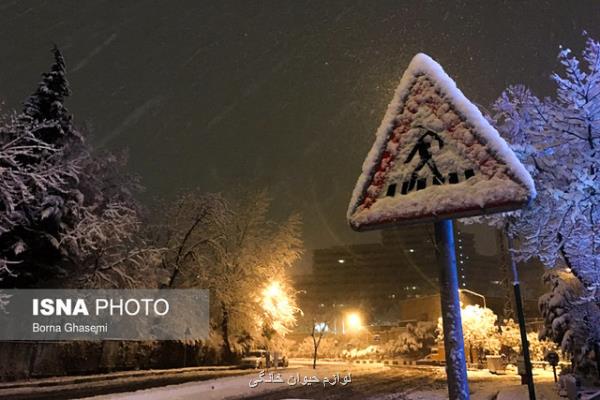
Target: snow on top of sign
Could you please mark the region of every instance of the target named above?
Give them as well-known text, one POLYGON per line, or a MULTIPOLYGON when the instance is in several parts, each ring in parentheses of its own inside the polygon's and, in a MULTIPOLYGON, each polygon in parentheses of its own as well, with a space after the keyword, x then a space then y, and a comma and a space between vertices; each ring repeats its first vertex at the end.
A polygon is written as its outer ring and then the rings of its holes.
MULTIPOLYGON (((405 103, 408 95, 421 76, 427 77, 431 83, 424 90, 436 91, 428 96, 435 96, 452 105, 455 111, 447 109, 447 115, 438 112, 437 116, 430 112, 425 114, 422 122, 428 123, 433 131, 443 127, 446 119, 458 115, 466 123, 460 124, 462 131, 454 139, 462 135, 470 135, 467 131, 475 132, 482 146, 471 146, 468 150, 472 159, 483 162, 485 169, 487 153, 497 160, 490 164, 490 170, 498 169, 498 161, 502 166, 502 170, 499 174, 489 173, 490 183, 470 193, 471 200, 462 199, 446 187, 435 187, 423 192, 410 193, 416 197, 410 199, 416 210, 418 201, 423 210, 434 215, 448 205, 449 201, 471 202, 467 208, 477 204, 481 205, 482 200, 505 202, 512 198, 534 198, 535 188, 532 178, 504 140, 482 115, 478 108, 470 102, 456 86, 455 82, 444 72, 441 66, 427 55, 420 53, 415 56, 404 74, 384 117, 376 133, 375 141, 362 166, 362 172, 354 189, 347 216, 351 222, 366 223, 371 219, 383 216, 374 214, 393 214, 394 198, 385 198, 376 200, 368 214, 360 216, 363 207, 364 193, 372 193, 375 189, 371 186, 382 159, 382 154, 390 150, 389 142, 395 126, 407 106, 412 109, 412 119, 416 119, 420 114, 420 102, 405 103), (509 191, 509 193, 496 193, 501 190, 509 191), (451 195, 445 200, 442 195, 451 195), (494 184, 504 183, 495 187, 494 184), (522 193, 515 193, 520 189, 522 193)), ((405 136, 411 136, 411 130, 409 130, 405 136)), ((421 93, 422 98, 429 93, 421 93)), ((400 142, 408 140, 401 137, 400 142)), ((478 179, 468 184, 473 185, 478 179)), ((392 153, 396 157, 397 151, 392 153)))

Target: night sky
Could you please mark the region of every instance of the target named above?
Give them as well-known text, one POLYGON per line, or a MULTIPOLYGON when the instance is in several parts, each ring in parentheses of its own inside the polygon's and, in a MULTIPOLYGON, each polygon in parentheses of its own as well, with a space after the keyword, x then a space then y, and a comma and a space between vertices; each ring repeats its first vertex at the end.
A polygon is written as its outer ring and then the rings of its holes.
POLYGON ((130 170, 140 174, 147 189, 145 197, 168 196, 182 188, 199 187, 207 191, 219 191, 240 183, 269 187, 275 202, 275 213, 280 216, 297 209, 304 216, 304 240, 309 249, 360 240, 375 240, 373 234, 355 234, 346 226, 345 215, 350 194, 376 130, 399 79, 414 53, 425 52, 438 60, 471 101, 487 108, 508 84, 525 83, 541 96, 551 94, 550 73, 561 70, 556 60, 559 44, 579 51, 583 46, 582 30, 600 40, 600 2, 596 1, 456 1, 276 1, 266 2, 244 1, 4 1, 0 1, 0 97, 5 109, 16 108, 33 91, 41 73, 50 67, 52 42, 58 44, 66 58, 73 95, 66 103, 80 128, 86 132, 92 145, 111 149, 130 148, 130 170))

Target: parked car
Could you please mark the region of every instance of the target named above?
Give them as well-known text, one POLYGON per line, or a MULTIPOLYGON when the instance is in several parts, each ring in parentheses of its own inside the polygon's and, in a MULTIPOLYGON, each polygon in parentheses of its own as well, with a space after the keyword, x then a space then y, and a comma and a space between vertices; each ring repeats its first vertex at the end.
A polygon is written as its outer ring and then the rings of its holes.
POLYGON ((256 350, 248 353, 246 356, 242 358, 240 365, 241 368, 256 368, 261 369, 267 367, 267 350, 256 350))
POLYGON ((276 367, 284 367, 282 368, 288 367, 289 363, 287 357, 283 354, 280 352, 276 352, 271 355, 271 362, 274 363, 277 359, 277 363, 276 367))
POLYGON ((416 361, 416 365, 445 365, 445 355, 442 346, 442 348, 433 347, 430 354, 421 359, 416 361))
POLYGON ((242 358, 240 365, 241 368, 258 368, 258 369, 274 367, 288 367, 289 362, 286 356, 279 352, 274 352, 269 354, 267 350, 260 349, 249 352, 246 356, 242 358), (276 361, 277 365, 273 365, 276 361))

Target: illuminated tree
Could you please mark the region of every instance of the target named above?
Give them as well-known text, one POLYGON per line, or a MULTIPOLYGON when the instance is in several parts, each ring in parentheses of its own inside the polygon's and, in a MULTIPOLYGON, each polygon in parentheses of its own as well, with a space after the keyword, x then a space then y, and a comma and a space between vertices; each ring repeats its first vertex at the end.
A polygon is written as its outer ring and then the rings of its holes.
POLYGON ((250 337, 258 342, 271 327, 284 335, 293 323, 289 313, 295 306, 293 295, 286 282, 287 270, 298 258, 302 249, 300 234, 300 218, 294 214, 281 224, 268 218, 271 201, 266 191, 245 191, 241 190, 227 198, 216 195, 185 194, 175 201, 165 220, 166 243, 169 250, 165 259, 166 268, 172 271, 168 284, 172 287, 199 287, 211 290, 211 312, 213 329, 221 333, 224 359, 231 360, 240 337, 250 337), (262 293, 272 281, 280 282, 279 290, 286 292, 287 305, 271 309, 274 313, 265 312, 262 293))
MULTIPOLYGON (((500 344, 497 338, 497 334, 498 330, 496 325, 497 317, 491 309, 485 308, 478 305, 469 305, 461 309, 462 324, 464 341, 470 356, 470 363, 474 362, 474 353, 477 353, 481 358, 486 351, 496 354, 500 348, 500 344)), ((442 337, 438 340, 443 340, 442 318, 439 318, 438 325, 438 331, 442 337)))
POLYGON ((564 68, 564 75, 555 74, 551 77, 557 86, 555 98, 539 99, 523 86, 514 86, 507 89, 494 105, 496 125, 503 137, 508 140, 535 179, 538 195, 533 204, 512 221, 511 230, 521 243, 517 254, 523 259, 539 257, 546 266, 567 265, 588 289, 594 291, 600 284, 600 190, 600 159, 597 152, 600 145, 600 44, 588 37, 582 57, 584 65, 567 49, 560 50, 559 59, 564 68))
POLYGON ((302 311, 296 306, 295 296, 295 292, 289 283, 275 280, 268 283, 261 292, 261 298, 259 299, 263 312, 263 335, 269 339, 277 335, 284 337, 296 323, 297 315, 302 311))
POLYGON ((517 357, 521 352, 521 341, 520 330, 518 325, 513 319, 509 319, 503 321, 499 335, 500 347, 500 353, 506 355, 508 360, 512 362, 516 362, 517 357))
POLYGON ((600 317, 600 194, 600 158, 597 150, 600 145, 600 43, 588 37, 580 60, 567 49, 561 49, 558 58, 565 72, 551 76, 557 87, 554 98, 539 99, 523 86, 509 87, 496 102, 494 120, 502 136, 508 140, 535 179, 538 196, 530 207, 510 217, 510 230, 518 240, 517 256, 522 260, 537 256, 548 268, 567 267, 574 277, 567 279, 565 270, 546 275, 545 279, 553 291, 540 298, 540 307, 547 323, 542 335, 553 340, 571 355, 576 368, 587 364, 583 358, 599 357, 591 350, 592 344, 577 333, 586 332, 600 317), (564 303, 570 306, 556 306, 564 303))

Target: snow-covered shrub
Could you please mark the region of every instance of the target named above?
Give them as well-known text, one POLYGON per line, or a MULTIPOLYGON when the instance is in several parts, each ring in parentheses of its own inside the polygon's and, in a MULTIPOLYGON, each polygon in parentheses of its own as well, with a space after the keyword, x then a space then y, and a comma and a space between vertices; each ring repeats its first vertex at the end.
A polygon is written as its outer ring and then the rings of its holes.
POLYGON ((359 348, 354 347, 349 349, 344 349, 341 353, 342 358, 352 359, 377 358, 379 358, 382 352, 379 346, 373 345, 369 345, 365 347, 357 347, 359 348))
POLYGON ((406 356, 418 358, 427 354, 435 343, 437 327, 436 323, 425 321, 419 321, 416 325, 408 324, 405 330, 398 332, 397 336, 383 344, 382 351, 390 357, 402 356, 406 356))
POLYGON ((508 362, 516 362, 517 358, 521 351, 521 342, 520 329, 517 323, 513 319, 503 320, 498 337, 500 344, 500 354, 506 355, 508 362))
MULTIPOLYGON (((469 354, 469 361, 472 363, 476 361, 476 357, 482 358, 487 353, 494 354, 498 354, 500 347, 500 343, 498 339, 497 316, 491 309, 474 305, 468 305, 461 309, 462 327, 466 353, 469 354)), ((442 320, 440 316, 438 323, 439 341, 443 341, 442 320)))
MULTIPOLYGON (((321 358, 335 358, 340 357, 345 350, 336 336, 323 336, 318 348, 318 356, 321 358)), ((301 341, 295 344, 290 346, 289 354, 293 357, 310 358, 314 357, 314 345, 312 337, 308 336, 301 341)))
POLYGON ((538 332, 527 332, 527 338, 529 346, 530 356, 532 361, 546 361, 546 355, 550 352, 558 352, 559 349, 555 342, 545 339, 540 339, 538 332))
POLYGON ((545 324, 540 334, 540 339, 548 339, 558 344, 561 350, 569 356, 575 371, 585 374, 594 374, 596 367, 594 345, 600 342, 600 314, 598 310, 599 299, 587 288, 581 282, 570 270, 563 268, 558 268, 545 272, 544 281, 552 290, 539 298, 539 307, 545 324))
MULTIPOLYGON (((502 325, 498 334, 498 339, 500 343, 500 353, 506 356, 509 362, 515 363, 519 354, 521 354, 521 339, 519 325, 511 319, 507 320, 504 320, 502 325)), ((557 347, 556 344, 548 340, 540 340, 538 332, 530 331, 532 332, 527 332, 527 338, 529 345, 531 360, 536 361, 544 361, 546 354, 550 351, 556 351, 557 347)))

